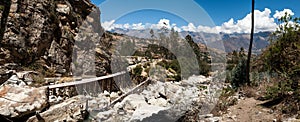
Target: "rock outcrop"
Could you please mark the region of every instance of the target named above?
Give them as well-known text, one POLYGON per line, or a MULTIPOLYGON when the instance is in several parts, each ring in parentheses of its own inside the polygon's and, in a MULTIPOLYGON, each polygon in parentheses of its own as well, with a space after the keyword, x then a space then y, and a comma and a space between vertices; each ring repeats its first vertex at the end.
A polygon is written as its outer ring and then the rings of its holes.
MULTIPOLYGON (((79 43, 90 44, 100 42, 100 38, 103 33, 100 22, 100 10, 88 0, 11 0, 4 0, 0 6, 5 9, 0 9, 1 25, 0 56, 0 66, 6 63, 15 63, 27 68, 34 70, 39 71, 47 76, 53 76, 70 75, 72 71, 71 66, 73 50, 84 47, 74 47, 74 43, 79 43), (6 9, 10 9, 7 14, 6 9)), ((109 56, 105 50, 100 47, 106 47, 100 45, 98 53, 98 59, 104 62, 108 62, 109 56)), ((104 63, 97 68, 102 70, 99 74, 106 74, 109 63, 104 63)), ((79 55, 84 54, 84 52, 75 52, 79 55)))
MULTIPOLYGON (((29 87, 29 85, 38 87, 49 84, 43 77, 59 77, 64 76, 95 75, 100 76, 110 74, 110 51, 112 38, 110 34, 104 33, 100 23, 100 10, 88 0, 1 0, 0 3, 0 68, 0 121, 3 117, 14 120, 21 118, 22 121, 32 115, 37 111, 41 112, 40 116, 46 117, 47 120, 59 119, 57 118, 47 118, 47 111, 42 110, 48 105, 57 104, 62 104, 59 106, 51 106, 55 112, 50 114, 60 116, 56 112, 61 110, 60 108, 68 109, 62 106, 70 106, 74 105, 74 109, 69 109, 76 111, 79 103, 71 101, 77 98, 65 101, 63 95, 51 96, 45 96, 48 91, 44 87, 40 88, 29 87)), ((64 116, 60 119, 65 121, 65 117, 76 118, 73 120, 82 120, 82 117, 77 117, 77 112, 76 115, 64 116)), ((59 91, 75 91, 73 87, 63 89, 59 89, 59 91)), ((67 98, 75 96, 71 93, 67 98)))

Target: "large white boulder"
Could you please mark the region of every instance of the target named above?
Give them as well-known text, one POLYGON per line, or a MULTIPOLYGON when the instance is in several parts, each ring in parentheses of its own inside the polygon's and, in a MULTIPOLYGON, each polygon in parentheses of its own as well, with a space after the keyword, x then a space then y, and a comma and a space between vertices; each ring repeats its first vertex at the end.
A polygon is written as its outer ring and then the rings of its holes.
POLYGON ((147 105, 149 104, 145 101, 145 100, 144 96, 136 94, 132 94, 130 95, 129 95, 125 98, 124 99, 121 103, 121 106, 123 106, 123 109, 126 110, 135 110, 140 107, 147 105))
POLYGON ((5 84, 0 87, 0 115, 5 116, 11 118, 16 118, 24 116, 35 112, 41 110, 47 106, 46 88, 35 88, 27 86, 23 86, 23 87, 11 84, 5 84))
POLYGON ((163 107, 162 107, 151 105, 145 105, 143 106, 142 106, 136 110, 134 112, 131 118, 131 121, 145 121, 145 119, 149 119, 154 115, 159 113, 159 112, 167 110, 169 108, 163 107))

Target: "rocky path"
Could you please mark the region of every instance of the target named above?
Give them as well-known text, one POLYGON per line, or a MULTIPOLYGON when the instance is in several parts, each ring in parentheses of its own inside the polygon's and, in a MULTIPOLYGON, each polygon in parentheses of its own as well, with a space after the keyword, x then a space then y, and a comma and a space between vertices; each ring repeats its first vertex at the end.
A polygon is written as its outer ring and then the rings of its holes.
POLYGON ((226 114, 222 115, 222 120, 220 121, 226 121, 226 122, 230 121, 247 122, 271 122, 276 121, 276 116, 271 109, 260 106, 264 101, 255 100, 254 98, 247 98, 239 100, 238 104, 235 105, 228 108, 228 112, 226 114))

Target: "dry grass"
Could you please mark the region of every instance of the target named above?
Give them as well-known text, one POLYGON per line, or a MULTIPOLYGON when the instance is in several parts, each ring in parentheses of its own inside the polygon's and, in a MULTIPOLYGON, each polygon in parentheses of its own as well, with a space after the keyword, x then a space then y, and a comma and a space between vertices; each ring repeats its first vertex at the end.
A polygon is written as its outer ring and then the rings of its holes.
POLYGON ((231 106, 236 104, 237 102, 237 100, 232 97, 235 93, 236 93, 234 89, 229 88, 225 88, 223 89, 216 106, 215 106, 211 112, 214 116, 220 116, 228 111, 226 110, 231 106))

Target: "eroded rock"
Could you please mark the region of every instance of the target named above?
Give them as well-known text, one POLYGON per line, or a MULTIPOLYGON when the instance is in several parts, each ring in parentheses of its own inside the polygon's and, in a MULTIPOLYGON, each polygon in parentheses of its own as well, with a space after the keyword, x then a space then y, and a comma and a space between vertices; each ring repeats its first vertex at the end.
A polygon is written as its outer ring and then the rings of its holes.
POLYGON ((35 88, 27 86, 21 87, 22 86, 13 85, 7 84, 9 85, 2 85, 0 88, 0 115, 5 116, 9 118, 19 118, 35 112, 39 110, 41 110, 47 106, 46 88, 35 88))

